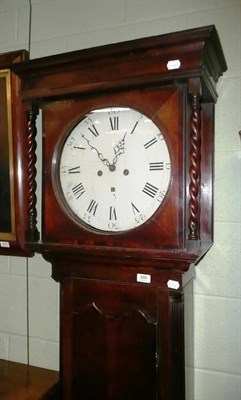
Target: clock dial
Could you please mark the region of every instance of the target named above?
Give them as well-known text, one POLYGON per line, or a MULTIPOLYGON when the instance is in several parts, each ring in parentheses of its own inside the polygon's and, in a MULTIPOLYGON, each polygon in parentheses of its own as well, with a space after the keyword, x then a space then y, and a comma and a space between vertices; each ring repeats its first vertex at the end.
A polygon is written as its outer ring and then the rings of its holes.
POLYGON ((66 137, 60 149, 57 159, 57 171, 59 186, 58 197, 65 211, 81 225, 85 225, 96 230, 110 233, 127 231, 143 224, 156 212, 166 195, 170 181, 171 173, 170 157, 166 142, 159 128, 146 116, 133 109, 127 108, 112 107, 93 110, 80 121, 66 137))

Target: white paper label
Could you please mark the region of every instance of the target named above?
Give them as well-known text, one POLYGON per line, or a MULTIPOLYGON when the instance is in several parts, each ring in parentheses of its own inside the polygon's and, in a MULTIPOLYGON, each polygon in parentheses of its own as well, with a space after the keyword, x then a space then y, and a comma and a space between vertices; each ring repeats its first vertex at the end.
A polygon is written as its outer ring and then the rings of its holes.
POLYGON ((180 285, 178 281, 173 280, 169 280, 167 283, 167 286, 172 289, 177 289, 175 290, 179 289, 180 285))
POLYGON ((1 247, 5 248, 9 248, 10 246, 9 242, 1 241, 0 244, 1 247))
POLYGON ((181 64, 180 60, 171 60, 170 61, 169 60, 167 64, 167 68, 168 70, 179 69, 181 65, 181 64))
POLYGON ((151 283, 151 275, 147 274, 142 274, 138 273, 137 276, 137 282, 145 283, 149 283, 147 284, 151 283))

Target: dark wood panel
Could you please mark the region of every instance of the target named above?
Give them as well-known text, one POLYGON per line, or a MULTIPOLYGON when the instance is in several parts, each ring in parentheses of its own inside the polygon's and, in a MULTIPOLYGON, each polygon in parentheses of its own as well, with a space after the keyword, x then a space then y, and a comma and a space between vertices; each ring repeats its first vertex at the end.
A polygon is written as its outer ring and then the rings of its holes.
POLYGON ((80 397, 84 399, 103 398, 125 399, 129 400, 133 399, 154 400, 157 386, 156 376, 157 328, 158 324, 157 315, 157 290, 136 285, 132 286, 74 280, 73 285, 73 301, 72 316, 73 320, 72 333, 72 352, 73 366, 72 389, 73 399, 80 397))

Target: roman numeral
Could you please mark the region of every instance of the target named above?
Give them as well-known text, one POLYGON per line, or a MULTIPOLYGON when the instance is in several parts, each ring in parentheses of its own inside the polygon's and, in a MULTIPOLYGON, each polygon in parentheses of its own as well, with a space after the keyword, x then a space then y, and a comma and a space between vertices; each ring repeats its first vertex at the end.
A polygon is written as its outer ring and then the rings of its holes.
POLYGON ((109 216, 109 220, 111 221, 115 220, 116 222, 117 218, 116 211, 114 207, 110 206, 109 216))
POLYGON ((85 190, 84 187, 82 183, 79 183, 79 184, 72 188, 72 191, 76 199, 79 199, 84 192, 85 194, 85 190))
POLYGON ((89 131, 96 137, 100 135, 99 134, 94 124, 92 124, 92 127, 88 127, 89 131))
POLYGON ((139 209, 134 205, 135 204, 131 202, 132 210, 134 214, 135 215, 140 213, 139 209))
POLYGON ((68 171, 69 174, 73 174, 80 173, 80 166, 76 166, 76 167, 69 168, 68 171))
POLYGON ((157 138, 154 138, 152 139, 146 143, 144 145, 145 149, 147 149, 156 143, 157 143, 157 138))
POLYGON ((160 140, 164 140, 164 138, 161 132, 158 133, 158 137, 160 140))
POLYGON ((137 121, 134 126, 131 132, 130 132, 132 135, 137 126, 139 122, 140 121, 137 121))
POLYGON ((162 162, 153 162, 149 164, 149 169, 150 171, 163 170, 164 168, 164 163, 162 162))
POLYGON ((142 191, 143 192, 149 196, 153 198, 154 198, 158 191, 158 188, 151 184, 147 182, 144 187, 142 191))
POLYGON ((118 130, 119 128, 119 116, 111 116, 113 117, 109 117, 110 121, 111 129, 114 130, 118 130))
POLYGON ((89 213, 94 215, 94 217, 98 206, 98 204, 95 200, 91 200, 91 201, 87 209, 87 210, 89 213))

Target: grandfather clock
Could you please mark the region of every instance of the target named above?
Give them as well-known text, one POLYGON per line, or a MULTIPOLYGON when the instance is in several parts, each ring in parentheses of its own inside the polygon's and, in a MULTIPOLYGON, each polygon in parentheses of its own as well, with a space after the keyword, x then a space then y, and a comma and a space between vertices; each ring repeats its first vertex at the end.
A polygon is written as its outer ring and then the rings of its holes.
POLYGON ((59 394, 51 397, 66 400, 155 400, 185 400, 184 357, 184 301, 185 289, 192 280, 186 272, 205 255, 212 244, 213 218, 212 214, 214 133, 214 105, 217 99, 216 82, 227 68, 215 26, 209 26, 195 29, 37 59, 16 65, 15 71, 22 80, 21 95, 28 114, 29 172, 28 186, 29 204, 29 224, 26 236, 27 247, 41 253, 52 265, 53 278, 61 283, 61 331, 60 352, 61 356, 59 394), (42 233, 39 241, 36 224, 35 169, 35 121, 39 108, 42 112, 43 171, 42 233))

